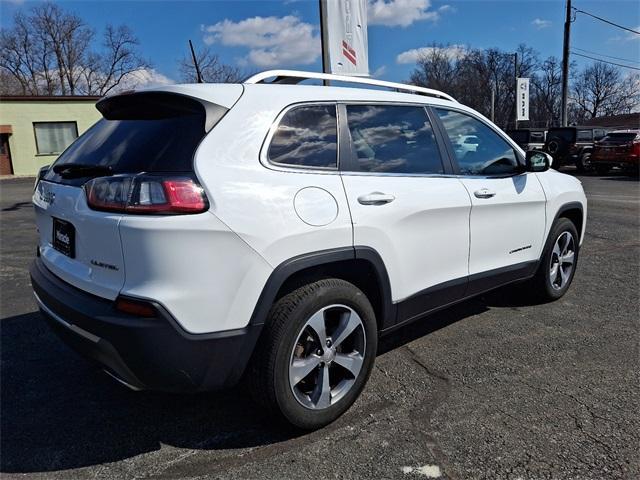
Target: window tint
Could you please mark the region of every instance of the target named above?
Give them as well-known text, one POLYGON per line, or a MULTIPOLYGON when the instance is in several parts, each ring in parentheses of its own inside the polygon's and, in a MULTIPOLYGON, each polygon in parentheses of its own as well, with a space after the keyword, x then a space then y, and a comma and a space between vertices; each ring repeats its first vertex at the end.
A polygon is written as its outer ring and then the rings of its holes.
POLYGON ((37 154, 58 154, 64 151, 78 136, 76 122, 39 122, 34 124, 37 149, 37 154))
POLYGON ((330 168, 337 168, 337 133, 336 110, 335 105, 317 105, 315 106, 303 106, 291 109, 282 118, 269 147, 268 156, 271 162, 296 166, 330 168))
POLYGON ((542 132, 531 132, 531 141, 534 142, 543 142, 544 140, 544 133, 542 132))
POLYGON ((577 133, 577 141, 591 141, 593 137, 592 136, 592 131, 590 130, 578 130, 577 133))
POLYGON ((435 109, 443 123, 454 150, 461 173, 467 175, 511 174, 519 171, 519 164, 513 148, 500 136, 484 123, 468 115, 443 109, 435 109), (476 137, 476 143, 468 144, 465 140, 471 136, 476 137))
POLYGON ((356 160, 359 170, 364 172, 409 173, 418 174, 443 173, 443 167, 439 151, 431 125, 424 109, 420 107, 369 105, 348 105, 347 110, 347 117, 356 156, 356 160))

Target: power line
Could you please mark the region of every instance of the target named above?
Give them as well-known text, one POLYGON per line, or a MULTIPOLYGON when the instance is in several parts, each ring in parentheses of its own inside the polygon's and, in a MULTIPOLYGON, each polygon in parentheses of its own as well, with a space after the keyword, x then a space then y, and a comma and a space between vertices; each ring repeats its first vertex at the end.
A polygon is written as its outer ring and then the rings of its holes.
POLYGON ((604 63, 614 65, 621 67, 640 71, 640 68, 621 64, 604 60, 600 59, 590 56, 578 53, 574 51, 572 54, 575 55, 591 59, 601 63, 604 63))
POLYGON ((611 25, 636 34, 640 35, 640 31, 634 30, 630 28, 620 25, 603 18, 582 10, 575 8, 573 8, 574 11, 580 13, 590 16, 596 19, 611 25))
POLYGON ((605 57, 623 61, 625 62, 636 63, 640 64, 640 61, 636 60, 632 60, 618 57, 608 55, 583 49, 576 47, 572 47, 576 50, 580 50, 579 51, 596 55, 603 57, 605 57))

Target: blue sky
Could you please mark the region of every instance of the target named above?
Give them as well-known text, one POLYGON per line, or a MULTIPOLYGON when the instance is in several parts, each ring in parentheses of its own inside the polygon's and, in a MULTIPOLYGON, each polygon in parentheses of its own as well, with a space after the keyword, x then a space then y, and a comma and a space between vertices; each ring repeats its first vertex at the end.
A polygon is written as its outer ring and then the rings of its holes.
MULTIPOLYGON (((180 79, 176 62, 187 52, 187 40, 192 39, 196 45, 208 44, 226 62, 253 71, 275 68, 295 68, 320 71, 318 2, 314 0, 282 1, 96 1, 60 1, 63 7, 76 13, 99 32, 108 23, 130 25, 139 38, 143 55, 151 60, 154 68, 153 77, 161 82, 180 79)), ((564 14, 564 0, 531 1, 437 0, 370 0, 379 2, 378 15, 369 15, 370 70, 381 78, 397 81, 407 79, 412 68, 416 50, 434 43, 480 47, 497 47, 508 52, 523 42, 537 50, 543 58, 553 55, 561 57, 564 14)), ((640 62, 640 36, 609 26, 579 13, 572 31, 572 47, 640 62)), ((632 0, 575 0, 573 6, 636 30, 640 30, 640 2, 632 0)), ((29 8, 35 4, 27 0, 0 0, 0 26, 11 26, 14 11, 29 8)), ((573 56, 579 66, 591 61, 573 56)))

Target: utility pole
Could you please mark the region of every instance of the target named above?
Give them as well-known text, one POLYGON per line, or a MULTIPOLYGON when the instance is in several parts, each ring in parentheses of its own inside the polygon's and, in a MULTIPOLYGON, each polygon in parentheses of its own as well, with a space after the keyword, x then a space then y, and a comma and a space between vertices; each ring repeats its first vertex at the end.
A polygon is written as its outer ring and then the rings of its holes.
POLYGON ((568 80, 569 74, 570 36, 571 14, 572 7, 571 6, 571 0, 566 0, 566 15, 564 27, 563 59, 562 62, 562 92, 561 115, 561 126, 565 128, 568 124, 568 80))
POLYGON ((514 52, 514 102, 515 124, 515 129, 518 129, 518 91, 517 86, 518 80, 518 54, 514 52))

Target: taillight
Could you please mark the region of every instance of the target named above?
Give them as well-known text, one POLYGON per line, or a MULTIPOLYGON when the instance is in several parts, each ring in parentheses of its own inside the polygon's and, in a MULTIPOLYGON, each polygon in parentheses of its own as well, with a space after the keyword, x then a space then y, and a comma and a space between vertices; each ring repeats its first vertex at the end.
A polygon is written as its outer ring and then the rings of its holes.
POLYGON ((634 140, 632 144, 631 151, 634 156, 640 157, 640 140, 634 140))
POLYGON ((84 186, 89 207, 95 210, 139 214, 187 214, 200 213, 207 210, 208 204, 206 196, 202 188, 190 177, 146 175, 116 175, 118 176, 99 177, 87 182, 84 186))

